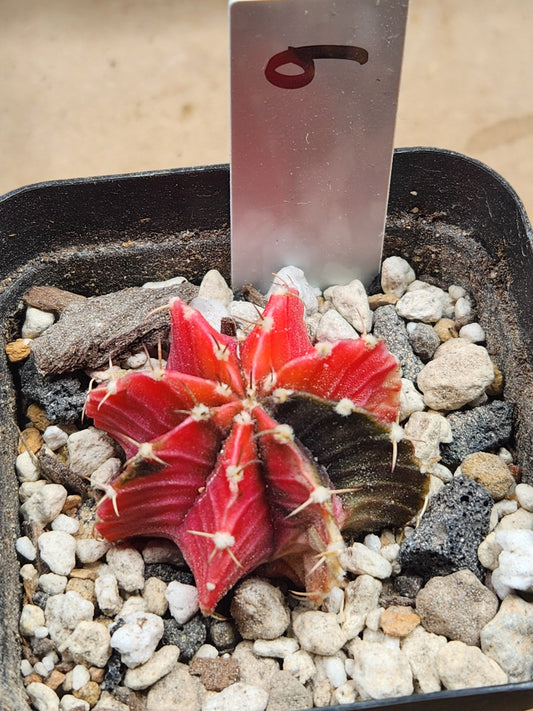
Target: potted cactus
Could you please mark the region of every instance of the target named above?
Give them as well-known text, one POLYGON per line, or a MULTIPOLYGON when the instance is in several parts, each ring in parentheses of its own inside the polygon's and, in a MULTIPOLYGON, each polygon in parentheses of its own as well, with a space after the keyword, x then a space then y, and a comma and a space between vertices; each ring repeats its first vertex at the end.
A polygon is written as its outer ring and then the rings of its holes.
MULTIPOLYGON (((179 300, 171 306, 173 335, 197 343, 188 355, 170 346, 168 370, 145 375, 131 375, 94 389, 88 399, 88 414, 122 444, 128 458, 125 469, 100 505, 102 533, 113 540, 137 533, 134 510, 151 502, 147 482, 160 480, 173 491, 181 516, 170 517, 155 494, 153 518, 144 510, 143 522, 149 535, 162 534, 177 542, 195 575, 204 611, 211 612, 225 592, 244 574, 261 566, 266 573, 281 566, 312 596, 323 596, 339 574, 334 549, 342 530, 355 532, 362 527, 355 482, 362 472, 334 468, 325 482, 313 462, 329 456, 331 442, 325 434, 344 428, 361 450, 374 437, 388 455, 374 470, 379 484, 386 484, 395 472, 407 481, 407 512, 402 520, 392 508, 374 525, 401 524, 418 509, 426 487, 407 442, 395 443, 394 419, 398 393, 397 372, 384 347, 366 338, 354 341, 345 357, 351 364, 366 358, 381 375, 357 391, 331 367, 323 378, 319 369, 334 353, 318 353, 308 342, 295 293, 283 284, 238 350, 233 335, 217 334, 179 300), (173 474, 173 463, 192 453, 190 434, 205 443, 200 460, 189 470, 194 485, 185 497, 173 474), (259 537, 250 542, 249 527, 235 495, 244 467, 253 469, 243 503, 256 504, 259 537), (171 403, 169 419, 152 426, 149 447, 139 425, 157 421, 153 415, 163 401, 171 403), (149 394, 140 411, 133 401, 136 387, 149 394), (219 570, 216 582, 209 577, 211 563, 219 570), (281 473, 288 469, 294 475, 288 483, 281 473), (266 525, 279 513, 279 526, 266 525), (259 435, 252 437, 251 421, 259 435)), ((154 277, 165 279, 179 272, 197 282, 210 267, 228 275, 228 169, 221 167, 54 183, 14 192, 0 202, 0 227, 5 256, 0 305, 6 343, 16 334, 20 298, 34 284, 51 284, 87 295, 106 293, 154 277)), ((531 432, 532 350, 528 304, 533 288, 530 226, 514 191, 486 167, 457 154, 431 149, 406 149, 395 153, 385 253, 403 255, 423 274, 467 286, 476 300, 479 319, 487 331, 487 346, 506 378, 506 398, 515 405, 517 456, 524 482, 533 479, 531 432)), ((14 541, 17 534, 18 500, 13 464, 17 425, 16 390, 11 369, 3 362, 1 387, 4 409, 2 435, 2 484, 5 497, 0 520, 7 552, 0 580, 4 658, 1 687, 6 709, 29 708, 19 676, 18 612, 20 591, 14 541)), ((456 704, 461 696, 471 708, 524 708, 531 703, 531 683, 415 697, 403 702, 421 709, 456 704)), ((387 702, 372 702, 372 708, 392 708, 387 702)))

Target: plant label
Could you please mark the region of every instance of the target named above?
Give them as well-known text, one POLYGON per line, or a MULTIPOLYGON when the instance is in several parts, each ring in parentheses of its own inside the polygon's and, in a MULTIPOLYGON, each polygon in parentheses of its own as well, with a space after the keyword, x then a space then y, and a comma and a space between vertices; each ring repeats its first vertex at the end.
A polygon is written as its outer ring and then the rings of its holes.
POLYGON ((272 274, 289 263, 301 267, 312 282, 323 287, 357 278, 366 283, 379 272, 389 187, 394 132, 408 0, 230 0, 231 68, 231 193, 232 277, 234 289, 251 282, 265 288, 272 280, 272 274))

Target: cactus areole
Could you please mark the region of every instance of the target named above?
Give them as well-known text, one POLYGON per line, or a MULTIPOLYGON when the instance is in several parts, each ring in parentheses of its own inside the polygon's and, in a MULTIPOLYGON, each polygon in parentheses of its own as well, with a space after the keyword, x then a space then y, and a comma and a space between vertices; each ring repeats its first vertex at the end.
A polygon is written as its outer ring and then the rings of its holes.
POLYGON ((214 330, 200 313, 178 299, 171 303, 171 343, 166 368, 129 373, 89 392, 86 413, 123 446, 127 459, 123 471, 111 484, 99 505, 97 530, 111 542, 140 536, 169 538, 177 544, 195 577, 202 611, 208 615, 239 579, 258 568, 262 574, 286 576, 317 602, 344 577, 340 557, 345 545, 341 531, 353 533, 403 525, 420 509, 427 492, 427 479, 414 460, 411 443, 401 439, 401 429, 395 424, 399 407, 400 368, 384 343, 369 335, 353 340, 311 343, 306 329, 303 304, 294 288, 281 287, 272 295, 262 315, 243 341, 214 330))

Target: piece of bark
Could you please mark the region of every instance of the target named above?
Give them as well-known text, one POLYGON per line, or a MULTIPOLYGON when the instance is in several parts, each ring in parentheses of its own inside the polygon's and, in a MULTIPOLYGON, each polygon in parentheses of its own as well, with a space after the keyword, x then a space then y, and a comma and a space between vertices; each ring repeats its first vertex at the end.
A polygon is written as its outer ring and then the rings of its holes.
POLYGON ((37 458, 41 471, 44 477, 53 483, 60 484, 64 486, 68 491, 79 495, 84 499, 87 493, 88 483, 84 479, 75 473, 67 466, 59 460, 57 456, 47 447, 43 446, 38 453, 37 458))
POLYGON ((142 349, 143 344, 148 348, 168 339, 170 320, 168 308, 154 313, 155 309, 166 306, 172 298, 180 298, 188 302, 198 294, 198 287, 186 282, 179 285, 157 289, 134 287, 101 296, 87 298, 68 305, 61 314, 58 321, 32 342, 31 347, 38 370, 45 375, 54 375, 88 369, 95 369, 108 364, 110 360, 126 357, 142 349))
POLYGON ((267 302, 267 298, 252 285, 250 284, 245 284, 241 289, 241 294, 245 300, 254 304, 257 306, 264 308, 267 302))
POLYGON ((52 286, 34 286, 23 297, 24 302, 29 306, 45 311, 60 314, 68 305, 85 300, 84 296, 52 286))

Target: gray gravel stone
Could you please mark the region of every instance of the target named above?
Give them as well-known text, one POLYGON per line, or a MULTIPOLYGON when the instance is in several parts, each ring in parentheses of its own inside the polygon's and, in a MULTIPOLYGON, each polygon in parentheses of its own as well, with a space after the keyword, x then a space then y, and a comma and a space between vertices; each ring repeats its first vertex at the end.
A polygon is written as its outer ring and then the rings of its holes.
POLYGON ((122 663, 119 652, 113 651, 106 665, 106 669, 102 688, 105 690, 110 691, 114 690, 120 683, 124 674, 125 667, 122 663))
POLYGON ((398 359, 402 368, 402 376, 412 381, 416 381, 418 374, 425 365, 420 358, 414 354, 409 341, 409 337, 404 322, 397 313, 394 306, 384 306, 378 308, 374 313, 374 324, 373 331, 374 335, 383 338, 388 348, 398 359))
POLYGON ((409 332, 409 342, 415 354, 420 357, 423 362, 429 361, 433 356, 436 350, 440 345, 441 341, 437 333, 433 327, 427 324, 421 323, 417 323, 414 329, 409 332))
POLYGON ((498 400, 463 412, 451 413, 447 418, 450 424, 453 438, 452 442, 441 446, 442 464, 454 470, 468 455, 478 451, 494 450, 506 444, 511 437, 513 421, 513 408, 510 403, 498 400))
POLYGON ((273 675, 269 692, 269 697, 266 711, 295 711, 298 709, 307 709, 311 707, 313 701, 311 692, 299 681, 290 673, 286 671, 279 671, 273 675))
POLYGON ((477 548, 488 533, 491 508, 493 504, 492 498, 486 489, 472 480, 457 476, 440 490, 431 500, 427 510, 412 535, 405 539, 400 548, 400 562, 404 571, 419 574, 426 580, 437 575, 446 575, 462 569, 469 569, 480 578, 484 572, 477 556, 477 548))
POLYGON ((155 683, 148 692, 146 700, 146 711, 202 711, 202 698, 205 691, 199 679, 189 674, 189 669, 187 665, 178 663, 174 669, 162 679, 155 683))
POLYGON ((214 647, 220 652, 226 652, 233 649, 239 640, 239 637, 233 621, 229 620, 218 620, 212 619, 209 628, 209 637, 214 647))
POLYGON ((244 639, 274 639, 282 635, 289 625, 290 617, 282 592, 266 580, 251 577, 245 580, 238 586, 231 604, 231 613, 241 634, 244 639))
POLYGON ((446 576, 432 578, 419 593, 416 599, 416 609, 426 630, 439 635, 443 635, 452 640, 458 640, 470 645, 479 645, 480 631, 496 614, 498 607, 498 597, 481 583, 471 570, 462 570, 446 576))

